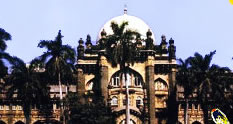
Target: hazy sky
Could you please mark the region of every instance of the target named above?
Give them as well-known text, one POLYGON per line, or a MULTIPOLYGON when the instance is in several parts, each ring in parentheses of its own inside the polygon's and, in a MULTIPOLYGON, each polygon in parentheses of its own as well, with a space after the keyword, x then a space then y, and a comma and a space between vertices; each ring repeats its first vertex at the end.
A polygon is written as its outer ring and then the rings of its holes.
POLYGON ((111 18, 123 14, 124 5, 127 4, 128 10, 128 14, 136 16, 142 19, 150 26, 156 37, 156 44, 160 43, 162 34, 166 35, 168 41, 171 37, 175 40, 175 44, 177 48, 177 57, 185 59, 189 56, 193 56, 196 51, 204 55, 216 49, 216 54, 213 59, 213 63, 223 66, 227 66, 233 69, 233 60, 231 59, 233 56, 233 5, 229 4, 229 0, 0 0, 1 5, 0 18, 0 27, 4 29, 12 35, 12 41, 7 42, 8 46, 7 52, 21 58, 26 62, 28 62, 37 56, 41 55, 46 49, 36 48, 40 40, 53 40, 57 34, 58 30, 62 30, 64 44, 69 44, 75 48, 77 47, 79 38, 87 39, 86 38, 87 33, 91 35, 94 44, 96 41, 97 35, 102 26, 111 18))

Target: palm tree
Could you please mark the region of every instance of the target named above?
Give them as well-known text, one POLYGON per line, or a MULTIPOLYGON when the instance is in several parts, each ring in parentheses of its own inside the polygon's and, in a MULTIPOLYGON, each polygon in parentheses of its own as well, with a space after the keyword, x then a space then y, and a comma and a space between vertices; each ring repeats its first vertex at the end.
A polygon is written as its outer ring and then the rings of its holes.
POLYGON ((126 87, 126 124, 129 124, 130 120, 129 115, 130 110, 129 112, 128 90, 127 73, 129 65, 134 63, 134 58, 136 53, 135 44, 131 41, 135 40, 136 36, 140 36, 141 35, 137 32, 126 29, 126 27, 128 24, 128 22, 124 22, 120 25, 114 22, 112 22, 111 25, 112 31, 113 29, 113 34, 111 35, 109 35, 105 38, 99 40, 105 40, 106 52, 107 60, 111 62, 112 64, 112 66, 117 66, 119 63, 120 67, 120 71, 121 69, 123 71, 123 75, 121 75, 121 77, 123 76, 125 77, 126 87))
POLYGON ((7 40, 11 40, 11 35, 3 29, 1 27, 0 29, 0 71, 1 69, 0 74, 0 79, 4 77, 7 73, 8 68, 5 66, 4 61, 5 60, 11 61, 9 60, 11 60, 11 56, 7 53, 5 51, 7 47, 6 42, 7 40))
POLYGON ((223 86, 225 78, 221 73, 225 73, 229 72, 230 74, 230 70, 227 68, 223 68, 213 64, 214 65, 211 65, 211 61, 213 57, 213 56, 216 52, 217 51, 213 51, 203 57, 203 56, 198 53, 196 53, 193 55, 195 56, 190 58, 190 62, 191 68, 193 72, 195 79, 195 84, 197 88, 198 94, 198 100, 199 100, 204 113, 204 123, 207 124, 208 124, 208 111, 210 108, 209 109, 210 98, 219 100, 220 98, 224 98, 224 90, 223 86))
POLYGON ((192 71, 190 68, 190 58, 187 59, 183 61, 182 59, 178 59, 178 60, 180 63, 178 66, 177 79, 177 84, 178 84, 183 87, 184 91, 183 90, 184 94, 185 104, 186 104, 185 111, 185 117, 184 115, 185 124, 188 124, 188 117, 189 97, 193 92, 195 85, 194 87, 194 83, 193 79, 194 80, 193 76, 192 71))
MULTIPOLYGON (((38 47, 42 48, 46 48, 47 50, 44 54, 40 56, 40 58, 45 64, 46 71, 51 78, 50 80, 53 82, 58 82, 60 90, 61 109, 61 113, 63 116, 63 107, 62 98, 63 100, 62 91, 62 84, 68 84, 73 75, 74 70, 75 56, 75 50, 71 48, 71 46, 62 44, 62 37, 60 29, 58 33, 58 34, 53 42, 53 40, 42 40, 38 45, 38 47)), ((64 123, 64 118, 63 121, 64 123)))
POLYGON ((13 57, 13 61, 11 61, 12 67, 11 66, 12 71, 10 75, 6 77, 8 78, 6 80, 7 98, 8 98, 11 100, 19 100, 19 104, 23 107, 24 115, 26 119, 26 124, 30 124, 30 119, 31 109, 32 105, 38 104, 38 103, 45 92, 44 90, 47 88, 42 87, 39 76, 39 74, 35 69, 35 61, 37 60, 33 60, 29 66, 28 66, 20 59, 16 57, 13 57))

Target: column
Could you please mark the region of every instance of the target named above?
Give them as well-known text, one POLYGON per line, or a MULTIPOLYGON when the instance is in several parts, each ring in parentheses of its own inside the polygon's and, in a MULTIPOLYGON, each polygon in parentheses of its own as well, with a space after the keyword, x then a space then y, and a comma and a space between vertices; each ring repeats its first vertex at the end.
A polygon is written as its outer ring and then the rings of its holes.
POLYGON ((155 95, 154 80, 154 66, 152 65, 148 65, 146 68, 146 78, 147 92, 148 102, 149 118, 149 124, 155 124, 155 95))
POLYGON ((82 69, 78 69, 78 80, 77 84, 78 82, 77 87, 78 98, 79 97, 81 103, 84 104, 85 102, 85 97, 84 99, 85 91, 85 80, 84 76, 83 71, 82 69))
POLYGON ((100 82, 101 94, 102 98, 103 96, 104 102, 107 106, 108 92, 108 67, 106 66, 101 66, 100 69, 100 82))

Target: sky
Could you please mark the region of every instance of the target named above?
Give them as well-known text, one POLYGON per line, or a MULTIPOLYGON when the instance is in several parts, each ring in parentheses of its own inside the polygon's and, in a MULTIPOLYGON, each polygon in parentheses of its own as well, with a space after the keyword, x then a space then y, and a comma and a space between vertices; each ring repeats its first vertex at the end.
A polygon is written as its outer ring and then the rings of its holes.
POLYGON ((95 44, 97 36, 101 28, 106 22, 112 18, 123 14, 124 5, 127 5, 128 13, 130 15, 137 16, 149 25, 155 36, 155 44, 160 44, 161 40, 161 35, 165 35, 169 39, 172 37, 175 41, 177 58, 185 59, 197 52, 204 55, 216 50, 212 63, 215 64, 233 69, 233 5, 227 0, 0 0, 1 5, 0 18, 0 28, 4 29, 12 35, 12 40, 7 42, 8 47, 7 52, 14 56, 17 56, 26 62, 30 62, 34 58, 41 55, 46 49, 38 48, 37 46, 40 40, 54 40, 59 30, 61 30, 63 37, 63 43, 71 45, 72 47, 76 49, 80 38, 86 39, 87 34, 91 35, 93 43, 95 44))

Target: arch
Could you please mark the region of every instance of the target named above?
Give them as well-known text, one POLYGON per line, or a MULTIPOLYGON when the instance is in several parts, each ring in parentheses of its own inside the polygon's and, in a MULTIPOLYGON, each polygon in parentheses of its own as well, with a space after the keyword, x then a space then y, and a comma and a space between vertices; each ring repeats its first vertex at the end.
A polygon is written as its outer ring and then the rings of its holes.
POLYGON ((202 124, 198 121, 196 121, 191 124, 202 124))
POLYGON ((4 121, 0 120, 0 124, 6 124, 4 121))
MULTIPOLYGON (((136 71, 130 68, 127 68, 128 71, 127 76, 128 78, 129 76, 128 82, 130 82, 129 86, 131 86, 142 87, 144 83, 143 80, 142 76, 136 71)), ((119 70, 116 72, 111 76, 109 84, 114 87, 119 87, 120 85, 121 79, 124 87, 125 85, 124 79, 126 77, 122 75, 122 79, 121 77, 121 74, 124 72, 121 70, 119 70)))
POLYGON ((112 99, 111 104, 114 105, 118 105, 118 98, 115 96, 113 96, 112 99))
MULTIPOLYGON (((129 124, 142 124, 142 122, 140 118, 140 115, 135 115, 131 113, 130 114, 130 121, 131 123, 129 124)), ((119 116, 116 117, 116 124, 125 124, 125 121, 126 117, 125 112, 120 114, 119 112, 119 116)))
POLYGON ((168 86, 167 82, 160 78, 159 78, 154 81, 155 85, 155 90, 160 91, 168 91, 168 86))
POLYGON ((90 80, 86 83, 86 87, 85 85, 87 91, 89 91, 93 90, 94 80, 94 78, 90 80))
POLYGON ((14 124, 25 124, 25 123, 21 121, 18 121, 14 124))
MULTIPOLYGON (((136 124, 136 122, 134 120, 130 119, 130 124, 136 124)), ((125 124, 125 120, 123 120, 119 123, 121 124, 125 124)))
POLYGON ((138 96, 136 100, 136 105, 138 106, 143 105, 143 101, 142 97, 138 96))

